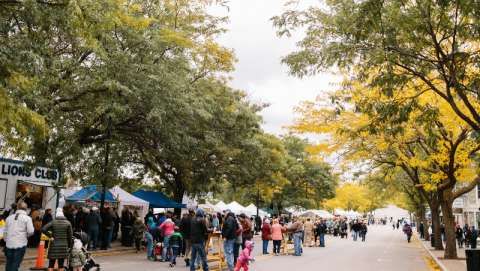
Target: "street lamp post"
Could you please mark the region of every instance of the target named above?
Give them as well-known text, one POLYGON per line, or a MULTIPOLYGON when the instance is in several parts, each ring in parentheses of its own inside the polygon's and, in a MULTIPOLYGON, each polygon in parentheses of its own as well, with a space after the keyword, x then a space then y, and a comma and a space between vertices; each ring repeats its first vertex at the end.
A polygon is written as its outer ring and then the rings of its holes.
POLYGON ((101 203, 100 208, 102 211, 105 205, 106 193, 107 181, 108 175, 109 157, 109 144, 107 141, 106 146, 104 165, 104 178, 102 178, 102 184, 101 203))
POLYGON ((100 209, 103 210, 105 205, 106 193, 108 181, 109 169, 109 163, 110 147, 109 140, 110 142, 111 132, 111 117, 109 117, 107 125, 108 125, 107 130, 107 134, 105 146, 104 168, 104 175, 102 179, 102 189, 101 198, 100 209))
POLYGON ((260 196, 260 192, 259 185, 257 185, 257 190, 256 205, 256 216, 259 217, 259 208, 260 196))

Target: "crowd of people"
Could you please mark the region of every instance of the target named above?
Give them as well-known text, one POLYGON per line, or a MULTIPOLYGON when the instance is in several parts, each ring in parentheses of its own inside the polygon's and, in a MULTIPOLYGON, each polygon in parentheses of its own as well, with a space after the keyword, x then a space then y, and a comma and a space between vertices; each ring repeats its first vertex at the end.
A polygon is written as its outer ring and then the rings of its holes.
POLYGON ((177 256, 183 256, 186 266, 192 270, 201 265, 205 271, 209 269, 206 263, 206 242, 210 233, 216 232, 220 233, 223 239, 223 249, 226 262, 229 271, 248 270, 248 262, 252 260, 253 239, 256 232, 261 234, 263 254, 270 254, 269 245, 273 243, 272 254, 278 256, 282 253, 281 248, 286 249, 286 245, 293 243, 293 256, 301 256, 303 252, 303 247, 325 246, 325 236, 328 232, 338 236, 341 231, 345 232, 344 238, 348 238, 348 229, 352 232, 354 242, 359 238, 365 241, 367 230, 367 224, 360 220, 348 221, 342 217, 328 220, 282 216, 270 218, 249 217, 242 213, 237 215, 228 210, 222 213, 207 214, 201 209, 190 210, 178 219, 171 213, 155 215, 151 210, 143 220, 138 219, 134 226, 135 238, 139 252, 141 239, 145 240, 147 259, 156 260, 158 256, 160 261, 167 262, 173 267, 177 264, 177 256))
POLYGON ((68 205, 57 209, 54 214, 51 209, 42 210, 34 205, 29 208, 26 203, 14 204, 0 216, 0 223, 4 225, 4 237, 2 241, 7 259, 6 270, 18 270, 26 251, 27 247, 35 248, 39 245, 42 234, 52 239, 46 241, 45 247, 48 248, 49 269, 53 270, 53 266, 58 265, 58 270, 62 270, 67 258, 70 258, 69 263, 73 269, 81 267, 85 261, 85 257, 79 249, 79 245, 75 246, 73 236, 75 235, 83 240, 85 244, 81 244, 81 249, 85 245, 90 250, 102 249, 106 250, 111 249, 111 242, 118 238, 120 226, 121 226, 122 245, 127 246, 133 246, 134 226, 136 219, 140 217, 137 212, 125 208, 120 217, 115 209, 107 206, 101 210, 94 206, 90 208, 72 205, 68 205))
MULTIPOLYGON (((459 248, 468 248, 477 249, 477 240, 479 233, 475 226, 470 226, 465 223, 463 227, 457 223, 455 226, 455 235, 457 242, 459 248)), ((394 230, 399 228, 403 223, 403 231, 407 236, 407 240, 409 243, 412 233, 411 225, 405 220, 399 220, 391 224, 394 230)), ((425 229, 427 226, 427 231, 431 236, 434 232, 434 228, 430 221, 425 225, 421 221, 418 226, 418 231, 421 239, 426 239, 425 233, 425 229)), ((445 230, 445 226, 442 222, 440 225, 440 230, 441 239, 444 243, 446 239, 445 230)))
POLYGON ((249 217, 244 214, 235 214, 228 210, 221 213, 208 214, 201 209, 189 210, 179 218, 172 212, 154 214, 152 209, 142 218, 137 211, 124 208, 119 216, 115 208, 106 207, 101 210, 96 207, 89 208, 70 205, 56 211, 55 216, 49 208, 42 213, 33 207, 30 211, 23 203, 18 206, 12 206, 11 214, 15 215, 3 214, 7 219, 5 236, 8 271, 18 270, 27 246, 37 247, 42 233, 52 238, 48 256, 50 269, 57 264, 61 271, 68 257, 76 256, 68 261, 79 266, 85 261, 80 249, 82 244, 76 245, 72 236, 76 233, 84 238, 87 250, 110 249, 112 241, 120 238, 120 243, 124 246, 134 246, 139 253, 145 249, 148 260, 166 262, 172 267, 176 266, 178 257, 184 257, 185 265, 192 271, 201 266, 208 271, 206 242, 210 233, 217 232, 222 236, 224 256, 229 271, 248 270, 248 263, 253 260, 252 252, 254 244, 253 239, 256 233, 261 234, 263 255, 272 253, 275 257, 288 252, 288 245, 293 246, 293 256, 302 256, 303 247, 325 247, 325 234, 331 234, 335 237, 346 238, 351 235, 354 241, 361 240, 366 241, 367 223, 362 220, 349 220, 345 218, 322 219, 281 216, 271 218, 249 217), (270 242, 273 246, 269 252, 270 242), (18 231, 19 227, 26 230, 18 231), (17 213, 20 219, 16 220, 17 213))
MULTIPOLYGON (((473 226, 469 227, 469 225, 465 224, 463 228, 459 225, 456 225, 456 231, 455 229, 456 239, 459 247, 462 248, 465 246, 465 248, 469 248, 476 249, 477 247, 478 230, 473 226)), ((445 230, 443 228, 443 240, 445 235, 444 234, 445 230)))
POLYGON ((40 236, 44 234, 49 237, 48 270, 54 270, 55 264, 60 271, 64 270, 64 265, 67 259, 69 260, 69 266, 72 270, 77 271, 81 270, 86 261, 86 256, 82 251, 83 244, 74 244, 72 224, 67 220, 62 208, 57 208, 54 220, 51 211, 46 212, 41 219, 37 218, 38 210, 34 209, 28 212, 28 205, 22 201, 18 205, 14 205, 8 213, 5 213, 1 216, 6 217, 3 236, 3 240, 5 243, 6 271, 18 271, 23 260, 29 242, 37 242, 37 234, 40 236), (38 220, 42 220, 45 223, 39 228, 35 225, 38 220))

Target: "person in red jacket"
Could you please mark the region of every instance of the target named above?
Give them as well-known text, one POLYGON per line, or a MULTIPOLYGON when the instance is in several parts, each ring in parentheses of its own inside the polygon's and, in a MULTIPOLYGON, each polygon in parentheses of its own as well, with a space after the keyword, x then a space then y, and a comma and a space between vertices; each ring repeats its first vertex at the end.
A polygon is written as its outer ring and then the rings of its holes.
POLYGON ((272 238, 271 239, 272 229, 270 223, 271 222, 267 219, 264 219, 261 229, 262 234, 263 248, 263 254, 265 255, 269 254, 268 251, 268 246, 269 242, 272 238))

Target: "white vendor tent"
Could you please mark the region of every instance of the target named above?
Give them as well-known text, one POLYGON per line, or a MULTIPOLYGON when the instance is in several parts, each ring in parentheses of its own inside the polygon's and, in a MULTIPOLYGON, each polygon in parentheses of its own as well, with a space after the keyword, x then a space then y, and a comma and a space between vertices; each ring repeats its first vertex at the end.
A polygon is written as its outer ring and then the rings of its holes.
POLYGON ((209 203, 205 203, 203 204, 199 204, 198 207, 202 209, 208 213, 215 213, 217 212, 216 209, 215 205, 213 205, 209 203))
POLYGON ((81 190, 81 187, 74 187, 72 188, 66 189, 62 189, 60 190, 59 203, 59 207, 62 208, 63 208, 66 203, 66 198, 67 198, 74 194, 78 191, 81 190))
POLYGON ((317 216, 321 217, 322 218, 327 219, 334 218, 334 216, 332 214, 325 210, 317 210, 317 216))
POLYGON ((347 212, 342 209, 338 209, 338 208, 334 210, 334 214, 340 216, 346 216, 347 214, 347 212))
POLYGON ((316 214, 315 210, 308 210, 301 212, 299 216, 304 217, 315 217, 316 215, 316 214))
POLYGON ((303 212, 301 212, 300 216, 305 217, 315 217, 315 216, 326 219, 333 218, 334 216, 327 211, 323 210, 307 210, 303 212))
POLYGON ((242 214, 240 213, 245 213, 246 215, 247 211, 246 208, 237 202, 236 201, 230 202, 232 203, 227 204, 227 209, 228 209, 237 215, 242 214))
POLYGON ((346 212, 345 216, 349 218, 350 219, 355 219, 361 216, 361 214, 355 211, 351 210, 347 211, 349 212, 346 212))
MULTIPOLYGON (((186 194, 184 194, 182 198, 182 204, 185 204, 187 209, 196 209, 198 207, 198 203, 196 199, 191 197, 186 194)), ((185 211, 187 211, 186 209, 185 211)))
POLYGON ((306 211, 306 209, 302 207, 298 206, 290 206, 292 207, 285 208, 285 210, 292 214, 294 216, 298 216, 302 214, 302 213, 306 211))
POLYGON ((248 216, 252 216, 256 215, 257 209, 257 207, 253 204, 252 204, 248 205, 248 206, 244 208, 244 213, 248 216))
POLYGON ((228 210, 227 204, 226 204, 222 201, 218 202, 216 205, 215 203, 216 208, 217 208, 222 211, 226 210, 227 208, 228 210))
POLYGON ((388 218, 393 217, 394 219, 409 218, 409 212, 406 210, 398 207, 394 205, 388 205, 388 206, 384 208, 376 209, 374 212, 374 217, 378 219, 387 217, 388 218))
POLYGON ((145 217, 148 212, 149 207, 149 203, 148 202, 137 197, 129 193, 118 186, 116 186, 109 190, 113 195, 119 202, 119 207, 118 211, 120 216, 123 209, 123 208, 127 206, 132 208, 138 210, 139 214, 141 217, 145 217))
POLYGON ((201 208, 206 211, 210 213, 215 213, 220 212, 220 214, 223 210, 219 208, 215 205, 207 201, 203 204, 199 204, 198 207, 201 208))
MULTIPOLYGON (((253 216, 257 214, 257 208, 253 203, 244 208, 247 210, 246 215, 253 216)), ((258 211, 259 216, 262 217, 268 217, 269 215, 268 213, 260 209, 258 211)))

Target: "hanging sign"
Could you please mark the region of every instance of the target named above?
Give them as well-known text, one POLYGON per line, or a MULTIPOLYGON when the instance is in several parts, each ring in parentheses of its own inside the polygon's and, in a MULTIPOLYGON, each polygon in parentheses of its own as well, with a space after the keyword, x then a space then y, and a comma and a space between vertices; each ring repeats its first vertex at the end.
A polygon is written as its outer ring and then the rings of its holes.
POLYGON ((0 178, 11 179, 15 179, 34 184, 39 185, 52 185, 58 182, 60 175, 58 170, 41 167, 32 167, 26 164, 19 161, 11 160, 0 158, 0 178))

